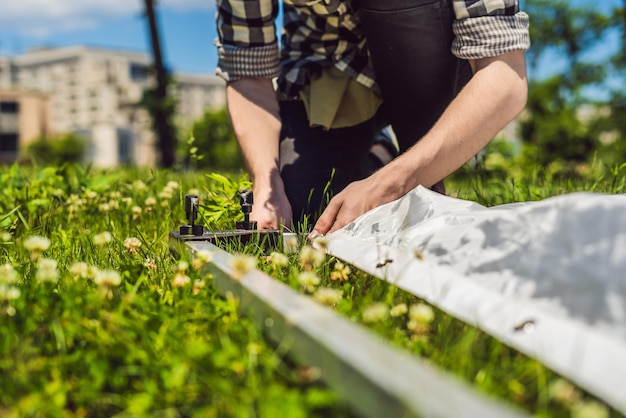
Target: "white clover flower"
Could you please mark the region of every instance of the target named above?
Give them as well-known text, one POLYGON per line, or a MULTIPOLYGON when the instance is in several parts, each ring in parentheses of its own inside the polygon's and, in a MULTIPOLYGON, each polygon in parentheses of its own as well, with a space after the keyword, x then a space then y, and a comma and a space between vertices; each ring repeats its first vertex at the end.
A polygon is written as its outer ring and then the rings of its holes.
POLYGON ((287 266, 289 264, 289 260, 287 256, 285 254, 278 252, 272 252, 269 257, 270 262, 272 267, 276 269, 287 266))
POLYGON ((419 303, 410 306, 409 311, 409 318, 412 320, 417 322, 421 324, 429 324, 433 321, 434 317, 434 312, 431 306, 427 305, 423 303, 419 303))
POLYGON ((11 241, 12 237, 12 236, 9 232, 5 231, 0 231, 0 241, 3 242, 7 242, 11 241))
POLYGON ((330 288, 319 288, 313 296, 315 300, 321 303, 326 305, 333 306, 337 304, 342 298, 342 292, 338 290, 330 288))
POLYGON ((57 281, 59 274, 57 268, 57 261, 53 259, 46 258, 42 258, 38 260, 38 269, 36 274, 36 278, 39 283, 44 283, 48 282, 53 283, 57 281))
POLYGON ((309 270, 315 267, 318 267, 325 261, 326 257, 325 253, 321 251, 310 246, 306 246, 301 249, 299 256, 299 261, 302 267, 309 270))
POLYGON ((142 212, 142 208, 138 206, 133 206, 131 209, 132 215, 132 219, 135 220, 136 220, 141 216, 142 212))
POLYGON ((408 312, 408 308, 406 304, 405 303, 401 303, 391 308, 390 313, 391 317, 398 317, 407 313, 408 312))
POLYGON ((91 277, 90 274, 90 269, 88 264, 84 262, 76 262, 70 267, 69 272, 74 278, 78 278, 85 279, 91 277))
POLYGON ((294 235, 286 235, 284 239, 284 251, 287 253, 292 254, 297 252, 299 244, 297 237, 294 235))
POLYGON ((179 183, 175 181, 169 181, 165 187, 175 190, 178 189, 179 185, 179 183))
POLYGON ((41 252, 46 251, 50 247, 51 243, 49 239, 45 237, 39 236, 29 236, 24 242, 24 247, 28 250, 32 252, 41 252))
POLYGON ((144 266, 150 270, 155 271, 157 270, 157 266, 156 262, 152 259, 148 257, 147 256, 144 262, 144 266))
POLYGON ((147 197, 149 198, 146 198, 144 203, 145 203, 146 206, 155 206, 157 202, 156 198, 152 197, 147 197))
POLYGON ((94 277, 94 283, 98 285, 99 287, 108 288, 116 287, 120 285, 122 280, 120 275, 118 272, 111 270, 103 270, 97 272, 94 277))
POLYGON ((235 254, 230 260, 230 267, 234 270, 235 278, 241 278, 256 267, 257 261, 255 257, 243 254, 235 254))
POLYGON ((192 294, 195 295, 199 294, 199 293, 205 286, 206 285, 205 281, 201 280, 195 280, 193 284, 192 290, 192 294))
POLYGON ((2 284, 0 284, 0 301, 10 301, 18 299, 20 297, 21 293, 20 289, 16 287, 2 284))
POLYGON ((186 286, 191 283, 191 278, 182 272, 178 272, 174 277, 172 281, 172 286, 176 288, 180 288, 186 286))
POLYGON ((112 235, 109 231, 105 231, 95 235, 93 238, 93 243, 97 246, 103 246, 111 242, 112 240, 112 235))
POLYGON ((108 204, 110 209, 113 210, 119 209, 119 201, 115 200, 110 200, 108 204))
POLYGON ((573 384, 564 379, 560 378, 552 382, 549 386, 548 391, 551 397, 556 401, 564 405, 572 405, 580 401, 581 397, 581 393, 576 388, 573 384))
POLYGON ((127 206, 131 206, 133 202, 133 201, 132 197, 124 197, 120 200, 127 206))
POLYGON ((8 263, 0 266, 0 284, 10 284, 15 283, 19 280, 19 275, 12 265, 8 263))
POLYGON ((109 196, 111 199, 118 200, 122 197, 121 192, 117 191, 113 191, 109 193, 109 196))
POLYGON ((110 203, 103 203, 98 206, 98 207, 101 212, 106 213, 110 212, 111 208, 109 204, 110 203))
POLYGON ((135 180, 133 183, 133 188, 138 191, 145 191, 147 188, 147 186, 143 181, 139 180, 135 180))
POLYGON ((575 405, 572 409, 572 418, 609 418, 609 412, 606 406, 603 405, 596 401, 584 401, 575 405))
POLYGON ((195 257, 192 262, 192 264, 193 268, 197 270, 199 269, 205 264, 209 262, 213 259, 213 254, 211 251, 205 250, 201 250, 195 253, 195 257))
POLYGON ((163 189, 158 195, 159 198, 164 199, 172 199, 173 195, 172 191, 168 189, 163 189))
POLYGON ((315 248, 325 252, 328 248, 329 240, 326 236, 322 235, 317 235, 312 241, 312 246, 315 248))
POLYGON ((195 195, 200 195, 200 193, 199 189, 195 188, 192 188, 191 190, 190 188, 186 194, 195 195))
POLYGON ((137 253, 142 244, 140 240, 138 238, 134 237, 128 237, 130 238, 126 238, 124 242, 124 246, 128 249, 129 253, 137 253))
POLYGON ((186 261, 183 260, 179 261, 176 267, 176 271, 179 272, 183 273, 187 271, 189 267, 189 263, 186 261))
POLYGON ((308 271, 304 271, 299 274, 298 279, 299 284, 308 291, 310 292, 314 291, 316 286, 320 284, 321 280, 314 272, 308 271))
POLYGON ((377 303, 370 305, 363 310, 362 315, 364 322, 370 323, 383 321, 387 318, 389 314, 389 310, 387 306, 383 303, 377 303))
POLYGON ((97 192, 93 191, 88 191, 85 196, 89 199, 91 200, 95 200, 98 196, 97 192))

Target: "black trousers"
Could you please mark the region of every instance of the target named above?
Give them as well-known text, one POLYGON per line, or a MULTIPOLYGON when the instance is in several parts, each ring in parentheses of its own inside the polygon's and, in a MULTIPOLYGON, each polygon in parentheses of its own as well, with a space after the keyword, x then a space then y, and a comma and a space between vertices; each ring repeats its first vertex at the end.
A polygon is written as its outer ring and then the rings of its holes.
POLYGON ((353 5, 360 19, 384 102, 374 119, 353 127, 327 130, 309 127, 304 105, 298 101, 280 102, 282 126, 280 146, 280 168, 287 195, 292 207, 295 222, 301 222, 305 217, 313 224, 332 196, 354 181, 369 175, 368 153, 376 135, 386 124, 391 124, 398 138, 400 152, 404 152, 427 133, 471 75, 468 63, 458 59, 451 54, 453 12, 451 0, 353 0, 353 5))

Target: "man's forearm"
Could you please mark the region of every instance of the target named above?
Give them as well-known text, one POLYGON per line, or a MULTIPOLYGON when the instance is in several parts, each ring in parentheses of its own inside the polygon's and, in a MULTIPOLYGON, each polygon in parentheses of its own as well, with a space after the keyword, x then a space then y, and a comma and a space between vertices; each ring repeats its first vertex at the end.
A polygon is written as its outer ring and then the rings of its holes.
POLYGON ((270 182, 272 176, 278 175, 278 143, 281 125, 278 104, 271 80, 267 79, 243 79, 229 83, 226 90, 228 108, 233 128, 251 177, 253 181, 260 183, 270 182))
POLYGON ((527 81, 524 55, 522 51, 516 51, 503 56, 472 62, 475 74, 466 87, 462 90, 428 134, 411 149, 392 164, 397 171, 403 171, 408 183, 403 186, 405 193, 420 184, 430 186, 443 179, 478 153, 503 127, 520 113, 526 103, 527 93, 527 81))

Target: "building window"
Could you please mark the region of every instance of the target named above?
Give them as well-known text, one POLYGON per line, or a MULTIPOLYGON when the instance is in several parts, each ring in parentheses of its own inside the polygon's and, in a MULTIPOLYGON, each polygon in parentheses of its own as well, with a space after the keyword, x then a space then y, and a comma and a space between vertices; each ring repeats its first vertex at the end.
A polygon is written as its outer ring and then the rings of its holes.
POLYGON ((16 154, 18 149, 18 133, 0 133, 0 154, 16 154))
POLYGON ((130 78, 133 82, 142 82, 147 81, 149 73, 149 69, 147 66, 134 63, 131 63, 129 68, 130 78))
POLYGON ((0 104, 0 134, 15 134, 19 133, 18 112, 19 114, 19 103, 16 101, 2 101, 0 104))

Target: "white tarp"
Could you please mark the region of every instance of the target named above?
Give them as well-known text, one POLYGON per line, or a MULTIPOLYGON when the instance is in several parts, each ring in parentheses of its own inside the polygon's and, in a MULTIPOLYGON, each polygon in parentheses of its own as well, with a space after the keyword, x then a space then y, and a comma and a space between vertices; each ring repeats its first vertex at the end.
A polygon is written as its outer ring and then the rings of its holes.
POLYGON ((403 198, 368 212, 341 230, 329 235, 329 253, 433 303, 453 315, 480 328, 506 343, 536 358, 626 414, 626 242, 626 195, 607 195, 588 193, 575 193, 533 202, 510 204, 487 208, 475 203, 441 195, 419 186, 403 198))

